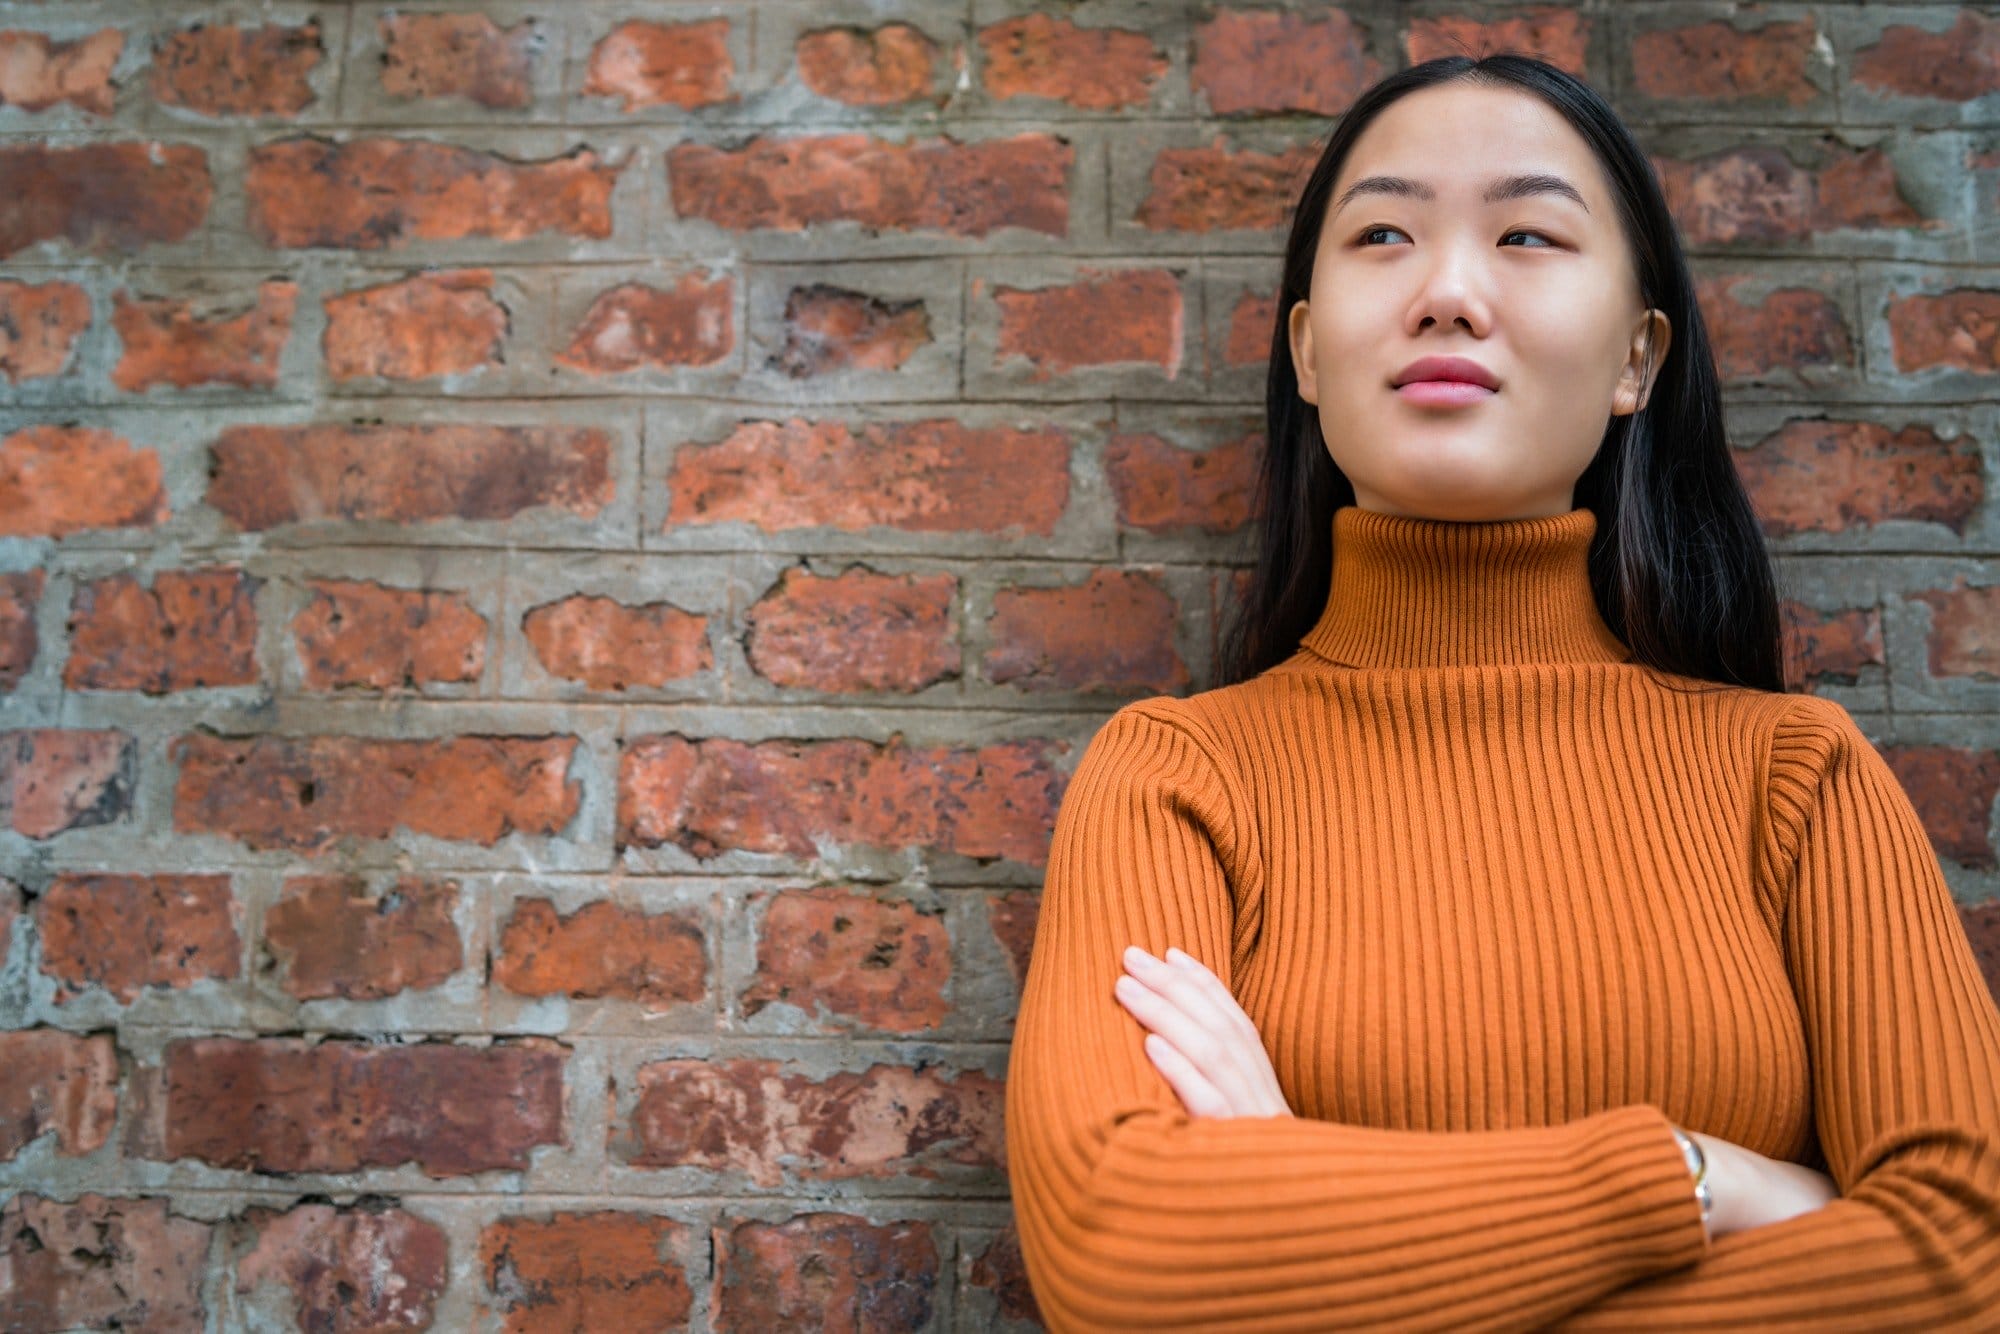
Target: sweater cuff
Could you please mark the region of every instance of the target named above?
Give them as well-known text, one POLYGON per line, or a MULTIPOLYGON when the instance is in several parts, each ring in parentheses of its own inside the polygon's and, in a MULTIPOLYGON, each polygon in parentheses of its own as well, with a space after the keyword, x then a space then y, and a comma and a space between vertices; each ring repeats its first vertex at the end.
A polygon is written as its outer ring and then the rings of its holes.
POLYGON ((1613 1109, 1595 1118, 1602 1123, 1594 1148, 1608 1180, 1617 1187, 1598 1197, 1606 1216, 1586 1221, 1614 1232, 1627 1231, 1633 1259, 1652 1272, 1667 1272, 1702 1259, 1711 1245, 1686 1159, 1673 1133, 1674 1123, 1654 1104, 1641 1103, 1613 1109))

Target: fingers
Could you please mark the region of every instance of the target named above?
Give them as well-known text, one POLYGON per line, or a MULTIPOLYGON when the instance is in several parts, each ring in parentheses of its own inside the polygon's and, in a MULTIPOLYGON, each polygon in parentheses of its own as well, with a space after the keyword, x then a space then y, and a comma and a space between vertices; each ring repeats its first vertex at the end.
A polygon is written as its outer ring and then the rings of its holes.
POLYGON ((1181 955, 1182 962, 1167 963, 1133 946, 1125 953, 1129 976, 1119 979, 1117 996, 1142 1023, 1165 1038, 1213 1083, 1241 1098, 1255 1085, 1261 1067, 1269 1064, 1254 1027, 1218 978, 1190 956, 1181 955))
POLYGON ((1192 1116, 1198 1117, 1228 1117, 1235 1111, 1228 1098, 1183 1054, 1159 1034, 1149 1034, 1145 1040, 1146 1052, 1192 1116))

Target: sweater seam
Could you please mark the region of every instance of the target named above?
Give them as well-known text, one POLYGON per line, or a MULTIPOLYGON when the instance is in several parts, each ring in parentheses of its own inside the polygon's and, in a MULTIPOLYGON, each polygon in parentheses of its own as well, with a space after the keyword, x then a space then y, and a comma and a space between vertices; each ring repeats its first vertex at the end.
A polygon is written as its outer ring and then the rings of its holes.
POLYGON ((1134 712, 1173 731, 1187 742, 1210 768, 1222 793, 1229 823, 1229 855, 1224 865, 1233 892, 1240 892, 1245 849, 1236 786, 1221 763, 1205 741, 1194 733, 1184 721, 1171 715, 1155 712, 1145 707, 1146 701, 1135 707, 1134 712))

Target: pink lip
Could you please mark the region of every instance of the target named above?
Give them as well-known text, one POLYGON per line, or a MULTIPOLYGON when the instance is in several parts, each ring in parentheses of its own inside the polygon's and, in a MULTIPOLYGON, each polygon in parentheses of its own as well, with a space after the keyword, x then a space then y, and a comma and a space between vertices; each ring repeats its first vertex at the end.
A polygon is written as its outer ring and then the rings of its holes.
POLYGON ((1395 392, 1406 401, 1419 406, 1444 407, 1466 406, 1495 396, 1496 391, 1483 386, 1463 381, 1441 380, 1421 380, 1407 383, 1398 387, 1395 392))

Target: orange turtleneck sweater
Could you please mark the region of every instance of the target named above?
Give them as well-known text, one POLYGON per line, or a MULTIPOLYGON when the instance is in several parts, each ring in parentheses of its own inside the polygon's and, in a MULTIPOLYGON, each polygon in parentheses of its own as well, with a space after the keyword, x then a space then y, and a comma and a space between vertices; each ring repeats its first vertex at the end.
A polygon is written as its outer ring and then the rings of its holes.
POLYGON ((1245 684, 1122 707, 1086 747, 1060 810, 1005 1086, 1007 1166, 1027 1273, 1052 1330, 1520 1329, 2000 1330, 2000 1021, 1919 818, 1885 763, 1838 703, 1672 677, 1635 663, 1599 616, 1586 572, 1593 513, 1460 525, 1344 507, 1334 515, 1334 573, 1324 613, 1291 659, 1245 684), (1113 996, 1126 945, 1160 955, 1177 945, 1216 973, 1256 1025, 1295 1118, 1192 1119, 1143 1051, 1144 1028, 1113 996), (1672 1123, 1830 1172, 1842 1197, 1812 1213, 1708 1242, 1672 1123))

